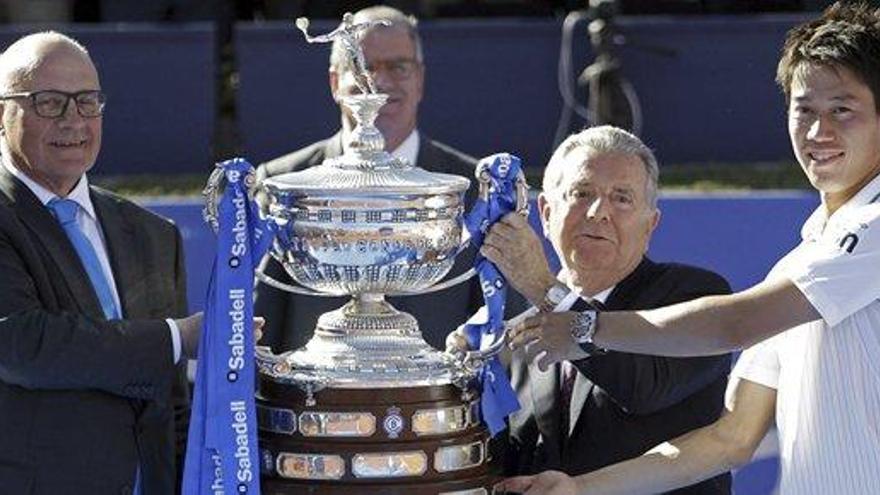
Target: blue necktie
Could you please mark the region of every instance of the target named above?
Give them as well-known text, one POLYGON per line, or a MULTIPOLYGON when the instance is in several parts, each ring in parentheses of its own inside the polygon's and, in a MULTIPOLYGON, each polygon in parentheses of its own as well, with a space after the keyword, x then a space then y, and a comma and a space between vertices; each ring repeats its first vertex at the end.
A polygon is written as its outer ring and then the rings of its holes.
POLYGON ((104 274, 98 257, 92 244, 80 229, 76 221, 76 216, 79 206, 74 200, 56 198, 50 201, 47 205, 58 220, 75 249, 86 271, 101 304, 106 319, 119 319, 120 314, 116 306, 110 285, 104 274))
MULTIPOLYGON (((76 221, 76 215, 80 205, 73 200, 56 198, 50 201, 47 205, 59 222, 75 249, 86 271, 101 304, 106 319, 118 319, 120 315, 115 303, 110 285, 105 276, 98 257, 92 244, 80 229, 76 221)), ((140 469, 136 469, 134 495, 141 495, 140 469)))

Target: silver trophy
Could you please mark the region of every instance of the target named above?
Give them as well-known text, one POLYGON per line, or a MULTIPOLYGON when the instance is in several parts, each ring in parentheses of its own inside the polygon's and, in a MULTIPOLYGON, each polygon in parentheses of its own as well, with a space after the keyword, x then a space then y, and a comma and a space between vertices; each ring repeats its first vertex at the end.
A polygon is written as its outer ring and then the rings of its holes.
MULTIPOLYGON (((478 397, 472 383, 484 362, 501 348, 503 341, 486 350, 454 355, 438 351, 424 341, 415 318, 390 306, 385 295, 422 294, 459 284, 474 275, 473 270, 441 283, 468 239, 463 233, 464 195, 470 181, 459 176, 429 172, 385 152, 384 139, 374 122, 388 95, 378 94, 365 64, 359 41, 364 32, 386 21, 356 23, 348 13, 338 28, 324 35, 309 36, 307 19, 299 18, 296 23, 309 42, 341 41, 361 93, 341 99, 357 121, 341 156, 311 168, 270 178, 254 186, 268 196, 268 215, 279 231, 270 253, 299 286, 284 284, 258 272, 261 281, 286 291, 317 296, 351 295, 349 303, 318 318, 313 338, 302 348, 275 355, 266 348, 257 348, 257 363, 260 374, 259 410, 265 481, 270 493, 305 493, 296 481, 321 481, 329 483, 326 493, 348 493, 347 489, 394 491, 383 483, 390 479, 405 493, 485 493, 493 478, 487 466, 486 432, 479 419, 478 397), (400 477, 414 480, 404 489, 400 477)), ((519 176, 518 208, 526 211, 527 185, 519 176)), ((476 170, 482 197, 489 194, 489 176, 476 170)))

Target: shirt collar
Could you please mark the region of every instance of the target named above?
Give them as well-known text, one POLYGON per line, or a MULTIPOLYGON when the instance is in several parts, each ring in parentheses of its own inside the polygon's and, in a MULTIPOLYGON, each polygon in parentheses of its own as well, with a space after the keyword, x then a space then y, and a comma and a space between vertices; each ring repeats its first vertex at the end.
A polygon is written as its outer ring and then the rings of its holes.
MULTIPOLYGON (((58 196, 41 185, 36 182, 22 171, 8 162, 7 158, 3 155, 1 162, 8 172, 25 184, 28 188, 39 200, 41 204, 45 205, 58 196)), ((66 198, 75 201, 94 221, 96 218, 95 211, 89 193, 89 186, 87 176, 84 174, 66 198)))
POLYGON ((417 165, 416 162, 420 144, 420 139, 418 131, 415 128, 409 135, 395 150, 391 151, 392 155, 397 158, 401 158, 407 160, 412 165, 417 165))
MULTIPOLYGON (((612 291, 613 291, 617 284, 615 284, 593 295, 587 294, 592 300, 596 300, 603 304, 605 304, 612 291)), ((557 279, 562 283, 567 285, 566 282, 567 277, 564 267, 557 275, 557 279)), ((574 303, 575 299, 580 296, 576 296, 572 295, 569 306, 574 303)), ((574 294, 574 291, 571 292, 574 294)))
POLYGON ((807 240, 818 238, 822 233, 827 223, 833 219, 846 216, 846 212, 854 208, 874 202, 880 201, 880 174, 878 174, 855 194, 852 198, 839 208, 829 217, 824 204, 819 206, 810 216, 804 224, 801 230, 802 239, 807 240))

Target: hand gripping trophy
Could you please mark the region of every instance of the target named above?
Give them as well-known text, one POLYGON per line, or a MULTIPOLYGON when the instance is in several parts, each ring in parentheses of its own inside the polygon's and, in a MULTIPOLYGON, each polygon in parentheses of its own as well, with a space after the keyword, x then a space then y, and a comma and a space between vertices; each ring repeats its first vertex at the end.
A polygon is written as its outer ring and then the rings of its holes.
MULTIPOLYGON (((428 172, 384 152, 384 139, 373 123, 388 95, 377 94, 359 43, 364 32, 386 21, 359 23, 348 13, 338 28, 321 36, 308 36, 308 21, 302 17, 295 22, 310 43, 341 42, 362 93, 342 98, 357 122, 341 156, 311 168, 270 178, 257 185, 269 198, 268 215, 277 232, 271 252, 298 285, 284 284, 258 272, 259 280, 286 291, 317 296, 351 295, 349 303, 318 318, 314 336, 304 347, 277 355, 258 347, 259 388, 257 404, 263 494, 442 494, 475 495, 488 493, 496 476, 488 465, 488 431, 481 420, 480 395, 473 385, 485 362, 501 348, 501 341, 488 350, 470 352, 463 356, 438 352, 424 341, 415 318, 390 306, 384 296, 433 292, 466 280, 473 272, 442 282, 468 237, 462 234, 464 195, 470 181, 459 176, 428 172)), ((527 195, 525 181, 520 173, 516 187, 518 208, 524 209, 527 195)), ((489 177, 478 169, 481 198, 489 195, 489 177)), ((449 322, 451 331, 462 322, 449 322)))

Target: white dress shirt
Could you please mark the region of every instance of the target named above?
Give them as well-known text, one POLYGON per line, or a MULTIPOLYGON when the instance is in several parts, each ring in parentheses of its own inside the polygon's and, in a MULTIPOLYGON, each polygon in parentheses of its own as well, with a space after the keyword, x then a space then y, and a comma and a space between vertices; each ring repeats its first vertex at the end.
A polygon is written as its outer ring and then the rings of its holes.
POLYGON ((414 129, 400 145, 394 150, 390 154, 397 158, 401 158, 407 160, 412 165, 416 166, 418 165, 416 161, 420 145, 420 137, 417 129, 414 129))

